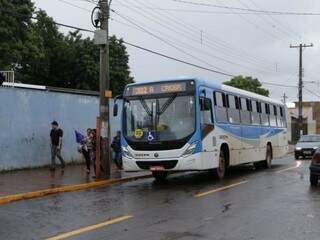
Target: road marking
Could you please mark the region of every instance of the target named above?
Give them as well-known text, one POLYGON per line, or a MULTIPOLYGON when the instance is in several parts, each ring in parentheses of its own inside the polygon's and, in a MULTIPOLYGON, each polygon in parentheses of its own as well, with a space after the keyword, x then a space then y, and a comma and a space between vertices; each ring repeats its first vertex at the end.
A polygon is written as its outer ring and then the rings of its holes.
POLYGON ((298 168, 302 165, 302 162, 301 161, 297 161, 296 165, 292 167, 290 167, 276 171, 276 173, 280 173, 290 170, 298 168))
POLYGON ((134 216, 128 215, 124 215, 126 216, 123 216, 109 220, 106 221, 98 224, 92 225, 75 230, 48 238, 46 239, 49 240, 60 240, 64 239, 78 235, 101 228, 106 226, 124 221, 129 219, 133 217, 134 216))
POLYGON ((217 192, 226 190, 237 186, 248 182, 248 180, 244 180, 246 181, 242 181, 232 184, 222 187, 218 188, 205 192, 199 193, 194 195, 194 197, 202 197, 209 194, 217 192))

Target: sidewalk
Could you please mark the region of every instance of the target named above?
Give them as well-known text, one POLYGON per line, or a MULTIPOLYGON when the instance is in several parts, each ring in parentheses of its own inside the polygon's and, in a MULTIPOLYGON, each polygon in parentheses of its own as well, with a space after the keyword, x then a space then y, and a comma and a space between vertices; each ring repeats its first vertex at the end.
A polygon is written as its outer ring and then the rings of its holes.
MULTIPOLYGON (((21 170, 9 172, 0 173, 0 197, 16 194, 38 191, 72 185, 90 183, 95 182, 95 179, 92 178, 93 172, 89 175, 86 174, 85 167, 84 165, 71 165, 66 167, 63 172, 58 167, 55 172, 51 172, 46 168, 26 170, 21 170)), ((150 174, 147 172, 143 172, 127 173, 122 171, 114 170, 111 179, 120 179, 130 177, 140 177, 145 176, 150 174)))

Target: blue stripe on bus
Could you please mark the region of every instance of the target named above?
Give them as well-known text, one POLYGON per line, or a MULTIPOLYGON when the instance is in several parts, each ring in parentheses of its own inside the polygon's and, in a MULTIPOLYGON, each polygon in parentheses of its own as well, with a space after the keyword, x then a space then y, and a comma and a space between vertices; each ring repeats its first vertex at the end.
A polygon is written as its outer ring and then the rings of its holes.
POLYGON ((229 124, 217 124, 217 126, 221 128, 228 133, 235 136, 240 138, 244 138, 253 140, 258 139, 262 136, 271 137, 285 130, 283 129, 266 127, 252 126, 231 125, 229 124))

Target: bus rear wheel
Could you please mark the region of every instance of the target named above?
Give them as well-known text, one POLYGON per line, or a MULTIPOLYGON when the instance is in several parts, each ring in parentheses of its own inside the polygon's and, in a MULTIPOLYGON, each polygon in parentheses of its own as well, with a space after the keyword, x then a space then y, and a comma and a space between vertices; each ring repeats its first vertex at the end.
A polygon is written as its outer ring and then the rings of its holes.
POLYGON ((161 182, 165 181, 168 175, 168 172, 166 171, 153 171, 152 174, 153 176, 157 182, 161 182))
POLYGON ((266 159, 262 161, 254 162, 253 164, 256 169, 269 168, 271 168, 272 160, 272 150, 270 145, 267 145, 266 154, 266 159))
POLYGON ((270 170, 272 163, 272 150, 270 145, 267 145, 266 156, 266 160, 262 161, 262 166, 265 168, 269 168, 270 170))
POLYGON ((220 152, 219 159, 219 165, 217 169, 216 170, 216 174, 219 179, 223 179, 225 175, 226 169, 226 157, 224 151, 221 150, 220 152))

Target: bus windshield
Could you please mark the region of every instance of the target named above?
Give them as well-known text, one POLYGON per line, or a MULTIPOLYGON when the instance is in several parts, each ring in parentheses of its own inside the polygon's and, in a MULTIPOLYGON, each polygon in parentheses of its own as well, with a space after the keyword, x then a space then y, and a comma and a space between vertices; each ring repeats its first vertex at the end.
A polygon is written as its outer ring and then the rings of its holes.
POLYGON ((195 130, 195 100, 194 96, 179 96, 176 94, 169 95, 171 96, 152 98, 145 98, 141 97, 124 101, 124 134, 127 139, 131 141, 138 142, 169 141, 184 139, 192 134, 195 130))

